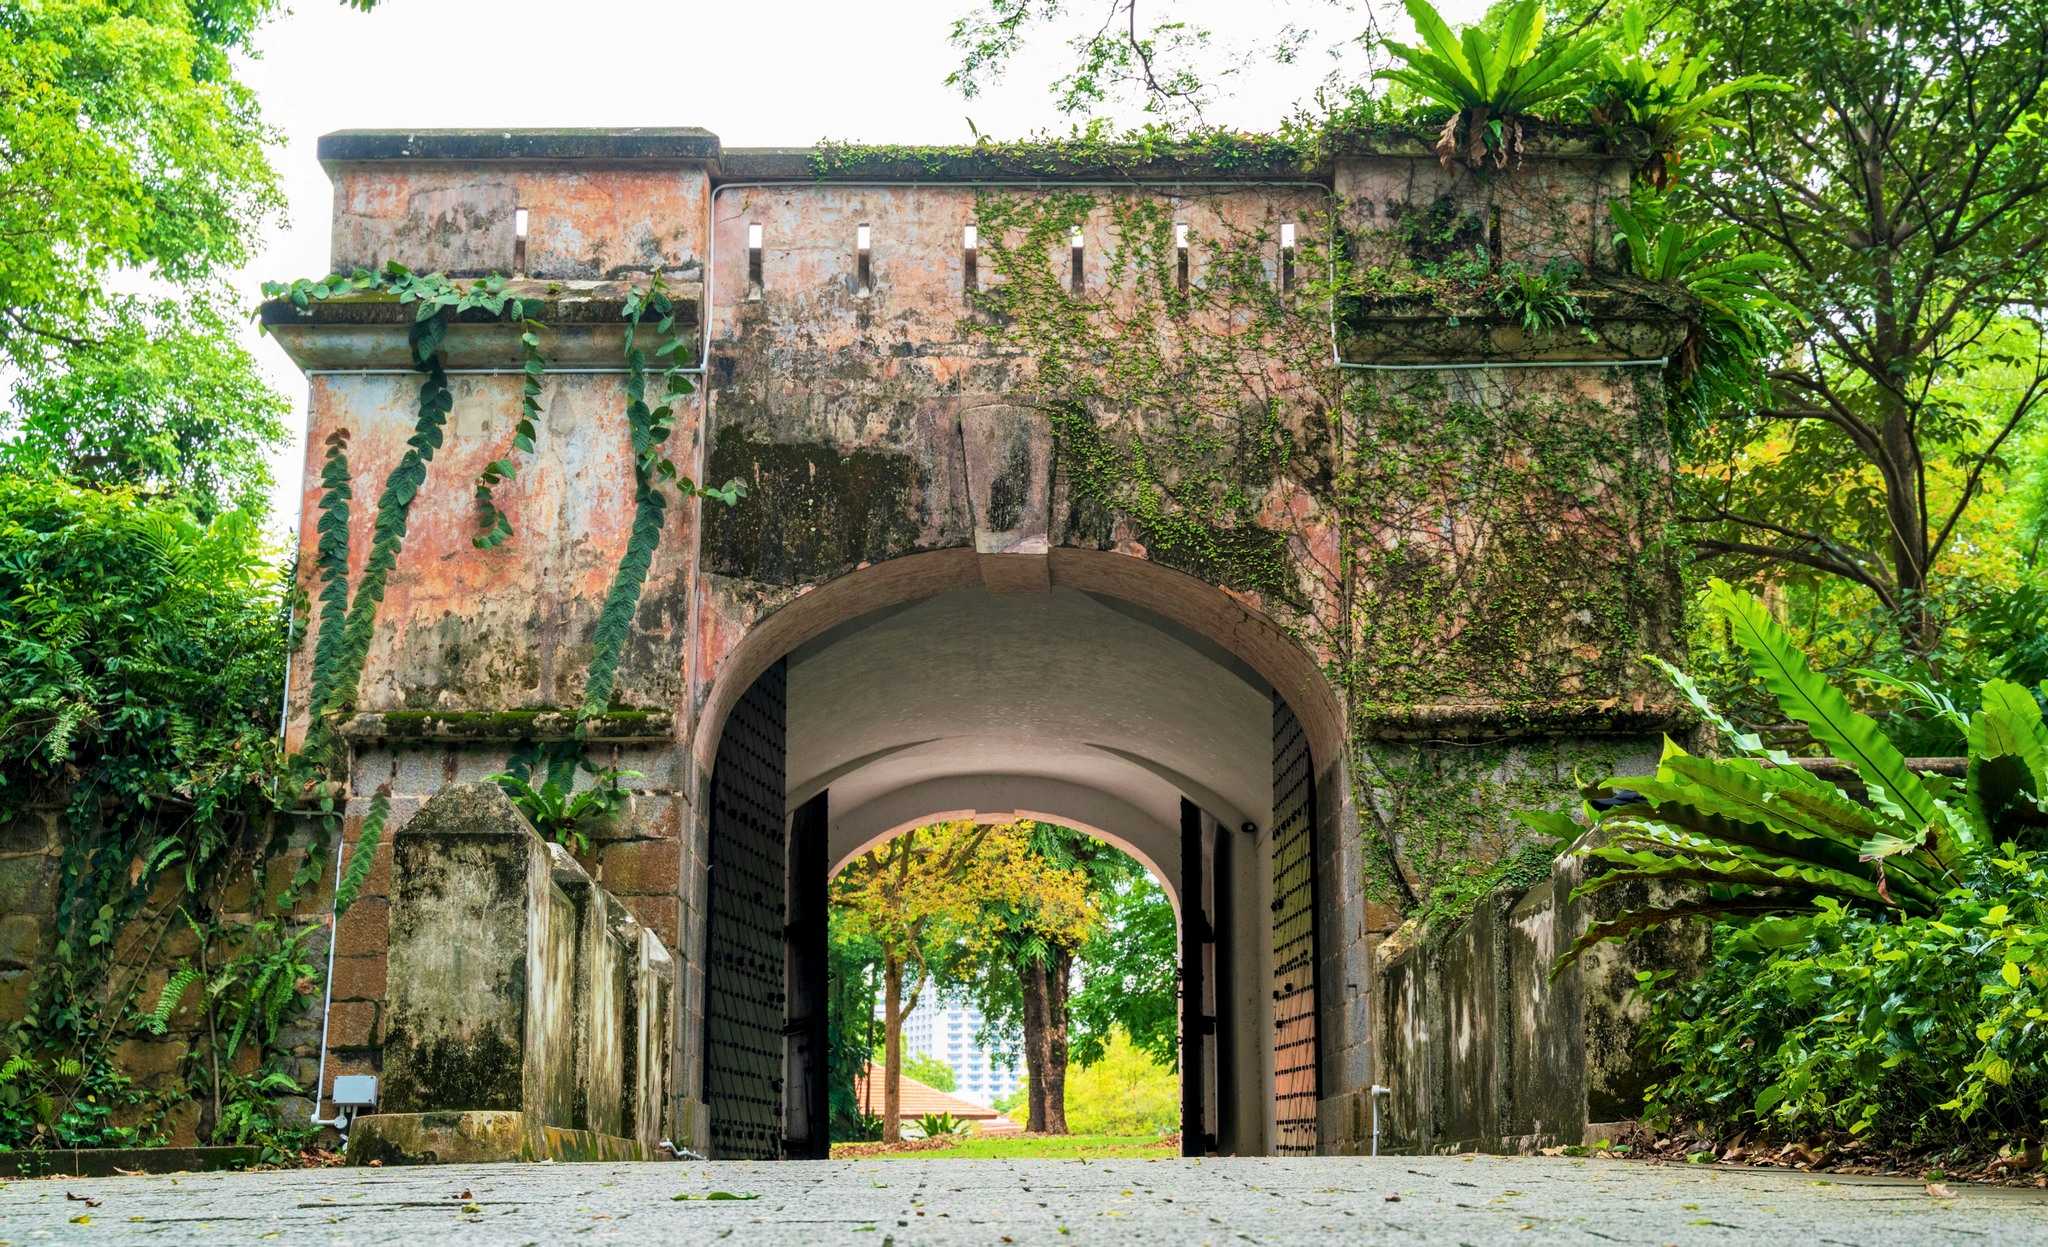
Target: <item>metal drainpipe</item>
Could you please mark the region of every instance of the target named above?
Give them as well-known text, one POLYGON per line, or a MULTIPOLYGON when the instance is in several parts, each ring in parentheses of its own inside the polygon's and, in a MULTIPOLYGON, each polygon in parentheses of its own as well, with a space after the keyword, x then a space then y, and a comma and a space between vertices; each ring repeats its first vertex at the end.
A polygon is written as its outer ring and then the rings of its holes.
MULTIPOLYGON (((323 1118, 319 1112, 325 1089, 325 1064, 327 1055, 329 1022, 331 1014, 333 968, 337 930, 337 919, 331 898, 328 960, 323 1003, 319 1066, 314 1089, 314 1101, 309 1120, 310 1124, 334 1126, 345 1131, 349 1120, 345 1117, 323 1118)), ((291 675, 294 655, 293 648, 288 645, 280 707, 279 740, 281 749, 288 728, 291 675)), ((335 889, 337 897, 342 870, 343 833, 338 829, 335 846, 335 889)), ((295 603, 288 607, 287 636, 288 641, 296 620, 295 603)))

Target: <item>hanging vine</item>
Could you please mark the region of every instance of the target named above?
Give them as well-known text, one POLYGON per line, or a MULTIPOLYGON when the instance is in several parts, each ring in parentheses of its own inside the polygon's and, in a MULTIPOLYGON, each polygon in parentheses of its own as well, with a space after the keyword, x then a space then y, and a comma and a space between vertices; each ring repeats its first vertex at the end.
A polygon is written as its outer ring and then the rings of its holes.
MULTIPOLYGON (((350 490, 346 431, 330 437, 323 474, 315 573, 320 585, 320 625, 309 698, 311 723, 303 755, 322 768, 333 765, 336 727, 354 708, 386 585, 404 543, 411 508, 422 490, 454 404, 441 352, 450 325, 463 314, 478 311, 520 325, 522 407, 511 438, 514 452, 531 456, 536 450, 541 389, 547 366, 541 348, 539 301, 516 294, 501 275, 463 285, 438 274, 416 274, 394 262, 381 271, 265 285, 265 294, 308 310, 314 301, 378 294, 417 309, 407 332, 414 369, 421 373, 414 429, 405 453, 387 476, 378 503, 366 565, 351 598, 347 582, 350 490)), ((625 413, 633 455, 635 510, 629 541, 599 615, 581 709, 585 719, 603 714, 609 705, 633 617, 666 519, 667 487, 681 498, 700 496, 731 505, 745 490, 739 481, 702 489, 662 451, 675 425, 678 402, 693 393, 675 301, 657 273, 623 298, 627 403, 625 413), (639 334, 648 321, 656 333, 652 368, 639 334), (649 374, 658 382, 658 398, 648 402, 649 374)), ((494 490, 518 474, 512 457, 490 462, 474 483, 478 515, 477 549, 493 549, 513 534, 509 518, 496 503, 494 490)))
MULTIPOLYGON (((1657 382, 1613 372, 1499 375, 1429 370, 1348 376, 1332 362, 1332 313, 1366 328, 1392 303, 1452 289, 1535 338, 1585 334, 1577 312, 1559 313, 1562 266, 1536 275, 1490 256, 1440 204, 1409 209, 1330 254, 1337 204, 1301 201, 1289 281, 1283 278, 1273 192, 1255 188, 1239 208, 1228 191, 1172 202, 1141 195, 983 194, 976 207, 983 262, 993 274, 964 330, 1031 358, 1033 400, 1048 420, 1082 537, 1121 543, 1248 597, 1314 654, 1347 702, 1355 805, 1371 827, 1372 895, 1412 910, 1467 900, 1474 879, 1523 836, 1503 802, 1484 819, 1443 803, 1431 752, 1454 730, 1457 751, 1480 746, 1491 768, 1520 767, 1516 744, 1548 716, 1609 714, 1642 681, 1634 656, 1664 644, 1672 611, 1662 603, 1657 525, 1664 402, 1657 382), (1076 290, 1068 266, 1072 232, 1107 218, 1102 282, 1076 290)), ((1437 328, 1404 320, 1400 333, 1443 336, 1453 354, 1456 320, 1437 328)))

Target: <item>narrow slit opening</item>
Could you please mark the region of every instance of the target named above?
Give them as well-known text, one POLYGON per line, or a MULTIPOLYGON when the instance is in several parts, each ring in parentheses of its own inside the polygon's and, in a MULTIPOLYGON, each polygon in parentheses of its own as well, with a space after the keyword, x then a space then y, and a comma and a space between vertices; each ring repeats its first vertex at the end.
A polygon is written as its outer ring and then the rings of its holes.
POLYGON ((1082 232, 1077 226, 1071 233, 1069 241, 1070 251, 1070 288, 1073 294, 1083 293, 1085 284, 1085 263, 1084 240, 1082 232))
POLYGON ((1178 293, 1184 295, 1188 292, 1190 281, 1190 262, 1189 229, 1188 224, 1176 222, 1174 226, 1174 232, 1176 255, 1176 280, 1178 293))
POLYGON ((978 227, 972 223, 964 226, 963 239, 963 288, 966 293, 975 293, 978 289, 978 227))
POLYGON ((857 294, 863 298, 872 293, 871 231, 869 224, 859 224, 856 231, 856 276, 857 294))
POLYGON ((748 268, 749 297, 758 297, 763 287, 763 226, 758 223, 750 223, 747 228, 748 268))
POLYGON ((514 220, 515 240, 513 262, 513 270, 516 275, 524 276, 527 266, 527 246, 529 222, 529 209, 515 207, 514 220))
POLYGON ((1280 286, 1283 292, 1293 289, 1296 251, 1296 226, 1292 223, 1286 223, 1281 225, 1280 238, 1280 286))

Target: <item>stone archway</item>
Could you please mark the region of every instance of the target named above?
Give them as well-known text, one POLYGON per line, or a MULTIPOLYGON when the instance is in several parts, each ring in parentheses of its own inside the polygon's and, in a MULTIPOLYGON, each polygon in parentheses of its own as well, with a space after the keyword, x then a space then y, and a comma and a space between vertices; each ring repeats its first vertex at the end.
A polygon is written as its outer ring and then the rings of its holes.
POLYGON ((820 1138, 809 1124, 821 1099, 807 1063, 823 1058, 803 968, 822 959, 818 921, 829 864, 910 824, 949 814, 1031 815, 1082 827, 1131 848, 1169 883, 1182 911, 1183 1035, 1188 1054, 1188 1150, 1257 1154, 1318 1150, 1317 1104, 1336 1092, 1325 1036, 1343 1033, 1349 988, 1317 994, 1319 930, 1357 927, 1358 889, 1317 883, 1344 854, 1342 787, 1316 800, 1342 762, 1335 699, 1307 654, 1277 626, 1217 588, 1139 558, 1056 549, 1047 588, 1031 593, 991 591, 968 550, 905 556, 829 582, 767 616, 727 653, 692 744, 709 778, 704 826, 703 1029, 682 1039, 703 1044, 701 1089, 713 1155, 815 1154, 820 1138))

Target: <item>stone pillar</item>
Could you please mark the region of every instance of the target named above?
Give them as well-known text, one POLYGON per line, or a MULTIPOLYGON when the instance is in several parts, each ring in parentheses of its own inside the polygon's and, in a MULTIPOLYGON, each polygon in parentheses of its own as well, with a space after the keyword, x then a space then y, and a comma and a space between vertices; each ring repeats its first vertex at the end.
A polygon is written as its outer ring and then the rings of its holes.
POLYGON ((633 1088, 643 1101, 651 1087, 658 1105, 666 1080, 670 961, 660 941, 626 915, 620 903, 596 885, 561 846, 543 841, 501 791, 489 784, 461 784, 446 789, 423 806, 395 837, 382 1111, 358 1122, 349 1143, 352 1162, 451 1161, 652 1157, 660 1135, 639 1103, 627 1137, 625 1040, 629 1029, 638 1047, 632 1070, 633 1088))

